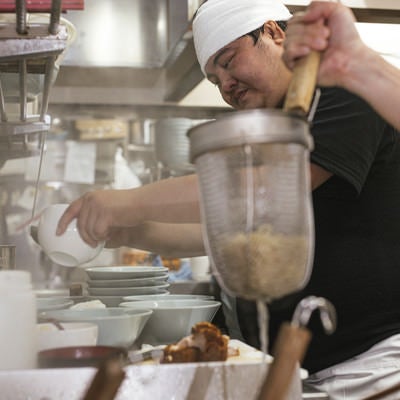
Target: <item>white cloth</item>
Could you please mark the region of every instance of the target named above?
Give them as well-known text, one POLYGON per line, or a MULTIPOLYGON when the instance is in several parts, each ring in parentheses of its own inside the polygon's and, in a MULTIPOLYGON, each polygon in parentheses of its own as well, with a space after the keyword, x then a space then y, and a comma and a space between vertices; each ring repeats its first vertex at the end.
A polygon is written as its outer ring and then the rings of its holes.
MULTIPOLYGON (((333 366, 310 376, 306 381, 310 385, 321 391, 328 393, 330 400, 358 400, 387 389, 399 383, 400 381, 400 334, 388 338, 375 345, 367 351, 345 362, 333 366)), ((400 399, 400 392, 395 393, 384 397, 385 400, 396 400, 400 399)))
POLYGON ((114 176, 113 189, 125 189, 136 188, 142 186, 142 184, 140 180, 134 172, 130 168, 126 160, 122 154, 122 149, 118 148, 116 152, 115 157, 114 176))
POLYGON ((205 66, 209 58, 219 50, 236 39, 262 26, 266 21, 271 20, 277 21, 290 19, 291 15, 289 11, 280 0, 208 0, 198 10, 193 23, 193 27, 194 43, 197 56, 202 71, 205 75, 205 66))

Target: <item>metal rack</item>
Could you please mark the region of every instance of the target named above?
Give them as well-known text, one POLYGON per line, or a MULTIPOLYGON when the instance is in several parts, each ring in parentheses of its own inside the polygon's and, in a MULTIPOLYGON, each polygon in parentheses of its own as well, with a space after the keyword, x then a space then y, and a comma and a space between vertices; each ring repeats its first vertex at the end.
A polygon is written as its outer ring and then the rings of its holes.
POLYGON ((54 78, 57 57, 64 51, 67 45, 68 33, 65 26, 60 24, 61 0, 52 0, 48 22, 29 24, 27 20, 26 0, 16 0, 15 9, 15 22, 0 22, 0 168, 8 159, 25 157, 39 154, 43 148, 45 133, 50 129, 50 117, 46 115, 49 99, 50 88, 54 78), (15 78, 16 84, 11 93, 5 84, 10 77, 15 78), (10 103, 17 106, 18 112, 10 113, 9 109, 10 103), (35 83, 35 91, 31 94, 31 82, 35 83), (28 105, 33 106, 29 110, 28 105))

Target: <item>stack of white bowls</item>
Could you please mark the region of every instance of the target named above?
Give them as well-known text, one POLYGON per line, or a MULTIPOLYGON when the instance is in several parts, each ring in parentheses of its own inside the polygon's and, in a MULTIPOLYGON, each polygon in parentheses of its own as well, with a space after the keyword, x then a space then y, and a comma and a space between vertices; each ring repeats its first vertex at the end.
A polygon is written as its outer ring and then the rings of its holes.
POLYGON ((166 168, 172 171, 183 173, 190 173, 194 171, 194 165, 189 160, 189 149, 190 145, 187 135, 188 130, 194 126, 207 121, 208 120, 197 120, 186 118, 167 118, 163 119, 157 120, 154 126, 155 142, 155 152, 157 160, 166 168))
POLYGON ((86 269, 87 277, 87 288, 90 299, 97 299, 104 303, 107 307, 114 307, 119 305, 123 301, 123 297, 138 295, 165 295, 169 294, 168 287, 169 287, 168 278, 168 269, 164 267, 142 266, 114 266, 110 267, 91 267, 86 269))

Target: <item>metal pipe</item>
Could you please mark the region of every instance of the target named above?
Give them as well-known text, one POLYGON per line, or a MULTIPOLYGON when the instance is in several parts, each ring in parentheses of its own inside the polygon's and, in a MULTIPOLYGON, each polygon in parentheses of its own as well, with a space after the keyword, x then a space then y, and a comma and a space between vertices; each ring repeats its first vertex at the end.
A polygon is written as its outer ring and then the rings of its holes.
POLYGON ((39 133, 40 137, 40 141, 39 145, 40 147, 40 152, 39 163, 38 172, 35 184, 35 189, 33 203, 31 217, 33 219, 36 213, 36 208, 38 196, 40 179, 42 167, 43 165, 43 160, 45 144, 47 133, 48 132, 44 131, 39 133))
POLYGON ((27 63, 25 58, 22 58, 19 62, 19 75, 20 97, 20 120, 22 121, 26 121, 27 109, 27 63))
POLYGON ((16 0, 16 30, 18 34, 27 34, 26 12, 26 0, 16 0))
POLYGON ((1 121, 3 122, 7 122, 7 117, 5 109, 4 93, 3 92, 2 83, 0 79, 0 109, 1 121))
POLYGON ((59 25, 61 10, 61 0, 52 0, 51 13, 50 17, 49 32, 52 36, 53 35, 57 34, 59 25))
POLYGON ((54 72, 54 67, 57 56, 51 56, 46 59, 45 76, 41 107, 40 116, 40 121, 44 121, 45 115, 47 111, 51 84, 54 72))

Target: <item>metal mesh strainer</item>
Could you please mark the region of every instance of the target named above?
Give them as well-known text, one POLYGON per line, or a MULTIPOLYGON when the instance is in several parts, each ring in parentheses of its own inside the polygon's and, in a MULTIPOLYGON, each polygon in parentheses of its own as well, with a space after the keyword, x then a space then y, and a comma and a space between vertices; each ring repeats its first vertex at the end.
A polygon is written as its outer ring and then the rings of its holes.
POLYGON ((298 290, 304 286, 310 274, 313 249, 313 223, 311 207, 308 161, 309 150, 312 146, 307 123, 302 119, 290 117, 279 111, 254 110, 235 113, 194 128, 189 132, 192 156, 199 177, 202 213, 205 231, 207 251, 211 259, 215 275, 222 287, 232 294, 252 300, 270 300, 298 290))

